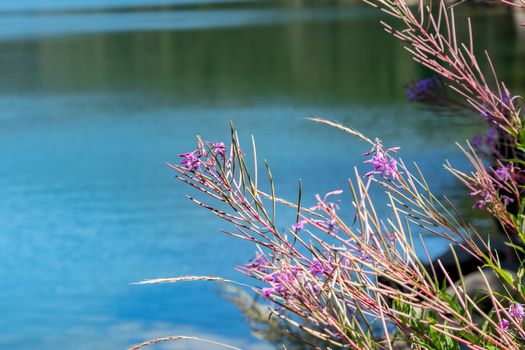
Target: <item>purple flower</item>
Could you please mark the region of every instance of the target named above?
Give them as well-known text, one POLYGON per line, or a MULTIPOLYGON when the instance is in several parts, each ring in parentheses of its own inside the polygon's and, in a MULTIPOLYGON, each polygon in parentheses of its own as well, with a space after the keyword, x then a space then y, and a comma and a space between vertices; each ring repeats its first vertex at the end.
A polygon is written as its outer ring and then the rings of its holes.
POLYGON ((501 99, 504 105, 511 106, 512 102, 512 97, 508 91, 504 91, 502 94, 501 99))
POLYGON ((337 201, 333 202, 328 201, 329 197, 333 196, 334 195, 339 195, 344 192, 341 190, 336 190, 329 192, 324 195, 323 199, 321 199, 320 195, 316 193, 315 197, 317 201, 317 205, 310 208, 310 210, 326 210, 324 209, 338 210, 340 209, 339 204, 340 200, 335 200, 337 201))
POLYGON ((321 230, 326 230, 327 233, 337 233, 338 229, 337 222, 334 220, 313 220, 311 221, 318 225, 321 230))
POLYGON ((409 85, 406 91, 406 95, 408 100, 412 102, 415 101, 424 101, 436 94, 442 85, 441 81, 439 77, 431 77, 429 78, 421 79, 409 85))
POLYGON ((329 232, 335 232, 337 229, 337 224, 335 220, 330 220, 326 222, 326 227, 329 232))
POLYGON ((491 145, 493 145, 495 141, 498 137, 498 131, 496 128, 492 127, 488 129, 486 135, 486 144, 490 146, 491 145))
POLYGON ((372 258, 371 257, 368 253, 362 253, 360 257, 360 260, 363 261, 368 261, 372 258))
POLYGON ((224 157, 225 155, 226 147, 224 143, 222 142, 212 142, 210 145, 213 153, 217 156, 224 157))
POLYGON ((477 134, 475 136, 471 138, 470 143, 472 147, 476 149, 480 148, 482 143, 482 139, 481 135, 477 134))
POLYGON ((330 270, 329 268, 322 264, 319 260, 314 258, 314 259, 309 269, 310 273, 315 276, 323 275, 326 272, 330 270))
POLYGON ((474 203, 473 208, 476 208, 481 209, 485 207, 487 203, 483 200, 479 200, 474 203))
POLYGON ((290 270, 287 270, 282 273, 273 273, 275 274, 265 276, 263 279, 269 282, 271 286, 262 288, 262 291, 266 297, 270 297, 273 294, 279 294, 285 298, 289 292, 286 284, 291 282, 294 277, 294 271, 290 270))
POLYGON ((364 175, 367 177, 371 176, 375 174, 379 174, 385 178, 395 180, 398 176, 397 161, 393 158, 388 156, 388 152, 391 151, 395 152, 399 148, 392 148, 384 152, 381 148, 376 146, 375 154, 372 158, 364 162, 365 164, 368 163, 372 164, 373 170, 364 175))
POLYGON ((259 272, 266 272, 267 264, 268 263, 266 259, 262 255, 257 252, 255 258, 251 260, 248 264, 245 264, 245 267, 259 272))
POLYGON ((509 169, 506 167, 501 167, 495 170, 495 172, 496 178, 501 181, 508 181, 511 179, 511 175, 509 169))
POLYGON ((471 195, 480 195, 484 198, 480 200, 477 200, 473 206, 473 208, 477 208, 481 209, 485 207, 487 205, 491 203, 491 196, 489 192, 483 190, 479 190, 471 193, 471 195))
POLYGON ((200 156, 201 155, 197 156, 196 157, 195 152, 180 154, 179 156, 183 158, 183 160, 179 163, 184 166, 184 168, 188 170, 195 171, 199 169, 200 163, 201 163, 199 158, 200 156))
POLYGON ((435 84, 434 78, 425 78, 427 79, 423 79, 416 82, 415 87, 419 90, 424 91, 422 90, 427 90, 433 87, 435 84))
POLYGON ((301 220, 296 223, 297 224, 292 225, 292 230, 296 231, 298 232, 302 230, 308 222, 305 220, 301 220))
POLYGON ((408 88, 406 92, 407 99, 411 102, 415 100, 416 100, 417 94, 412 88, 408 88))
POLYGON ((278 293, 277 288, 273 287, 263 287, 262 290, 266 298, 269 298, 272 294, 276 294, 278 293))
POLYGON ((505 195, 504 194, 501 198, 505 206, 509 206, 510 204, 514 202, 514 199, 511 198, 505 195))
POLYGON ((509 316, 513 318, 514 318, 520 322, 522 322, 523 319, 525 315, 525 311, 522 304, 514 304, 510 306, 509 311, 509 316))
POLYGON ((500 325, 503 330, 507 330, 510 324, 510 323, 507 319, 503 318, 504 319, 501 319, 500 325))

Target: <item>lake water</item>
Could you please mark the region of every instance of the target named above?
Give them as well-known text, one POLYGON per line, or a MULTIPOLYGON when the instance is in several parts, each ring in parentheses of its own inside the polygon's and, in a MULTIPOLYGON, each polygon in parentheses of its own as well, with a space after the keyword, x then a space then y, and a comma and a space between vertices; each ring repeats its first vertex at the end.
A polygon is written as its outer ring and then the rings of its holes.
MULTIPOLYGON (((297 179, 302 177, 305 203, 316 194, 344 187, 367 146, 335 130, 304 120, 313 115, 341 121, 391 145, 401 146, 403 159, 418 161, 436 192, 451 196, 462 209, 470 209, 472 201, 460 201, 466 191, 441 168, 445 158, 463 167, 465 163, 455 144, 485 129, 476 116, 437 115, 405 101, 403 86, 428 74, 411 60, 401 47, 379 27, 379 13, 362 6, 292 2, 248 2, 204 4, 200 1, 3 1, 0 5, 0 142, 2 153, 0 165, 0 280, 0 347, 4 349, 121 349, 148 338, 177 334, 196 335, 220 340, 247 349, 264 349, 270 346, 254 338, 239 311, 222 297, 218 287, 204 282, 175 285, 139 286, 130 283, 150 278, 203 274, 243 280, 233 266, 247 262, 255 249, 219 232, 222 223, 185 200, 186 187, 176 181, 166 162, 178 162, 178 154, 193 149, 197 133, 210 140, 228 140, 230 120, 234 122, 246 142, 252 133, 257 140, 259 157, 270 161, 280 195, 294 199, 297 179)), ((507 13, 479 9, 472 12, 479 48, 488 47, 503 79, 519 92, 525 90, 524 45, 507 13)), ((466 214, 482 225, 491 222, 478 213, 466 214)), ((179 349, 203 349, 202 345, 178 344, 179 349)), ((279 225, 288 226, 292 218, 283 217, 279 225)), ((436 243, 435 255, 445 247, 436 243)))

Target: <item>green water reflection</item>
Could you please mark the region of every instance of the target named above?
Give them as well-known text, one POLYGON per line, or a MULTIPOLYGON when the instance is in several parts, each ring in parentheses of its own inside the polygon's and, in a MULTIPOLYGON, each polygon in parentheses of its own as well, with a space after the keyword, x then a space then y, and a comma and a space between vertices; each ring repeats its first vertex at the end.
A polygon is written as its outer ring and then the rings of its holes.
MULTIPOLYGON (((187 30, 176 30, 109 32, 0 42, 0 72, 4 78, 0 83, 0 91, 7 93, 23 91, 48 93, 104 91, 115 92, 145 92, 149 94, 158 94, 187 103, 247 103, 262 98, 318 101, 382 103, 387 101, 404 99, 400 87, 426 73, 413 62, 399 44, 383 32, 377 23, 378 19, 375 12, 367 8, 342 6, 329 9, 261 9, 277 16, 290 15, 292 20, 284 23, 245 26, 230 28, 202 28, 187 30), (314 13, 310 20, 293 20, 298 11, 316 11, 330 15, 317 18, 314 13)), ((525 77, 525 67, 523 60, 524 43, 518 39, 515 27, 508 12, 493 14, 477 10, 473 15, 477 48, 488 48, 501 75, 511 87, 522 88, 525 77)), ((209 17, 222 16, 227 18, 244 9, 211 13, 209 17)))

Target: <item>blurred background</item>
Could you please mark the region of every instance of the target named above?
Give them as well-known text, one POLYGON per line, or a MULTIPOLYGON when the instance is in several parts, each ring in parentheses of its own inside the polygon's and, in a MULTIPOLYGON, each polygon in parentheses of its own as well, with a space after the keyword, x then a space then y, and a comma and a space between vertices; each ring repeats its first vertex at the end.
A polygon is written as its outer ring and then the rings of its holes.
MULTIPOLYGON (((222 296, 218 286, 197 281, 175 285, 136 286, 130 283, 150 278, 205 274, 246 281, 233 267, 248 262, 255 249, 218 231, 225 226, 210 214, 191 204, 183 195, 190 190, 177 181, 165 162, 179 162, 178 154, 195 149, 195 135, 211 141, 228 140, 231 120, 247 143, 253 133, 258 145, 258 157, 269 160, 280 196, 295 199, 298 179, 303 178, 304 204, 314 203, 312 195, 347 187, 347 179, 353 176, 354 166, 361 166, 367 146, 336 130, 306 121, 310 115, 340 121, 372 137, 381 137, 387 146, 400 146, 402 159, 419 162, 435 192, 449 196, 474 222, 490 232, 492 222, 471 209, 472 203, 463 187, 441 167, 446 158, 459 167, 467 165, 455 144, 486 130, 481 118, 475 115, 436 113, 407 101, 404 88, 413 81, 429 76, 378 24, 384 15, 355 1, 79 0, 4 0, 0 2, 0 174, 0 348, 13 350, 32 349, 120 349, 153 337, 181 334, 207 337, 247 349, 272 349, 272 345, 253 337, 240 311, 222 296)), ((466 38, 465 17, 471 15, 477 49, 489 49, 500 76, 516 94, 525 92, 525 29, 518 26, 508 9, 465 5, 458 10, 459 35, 466 38)), ((201 344, 179 343, 164 348, 203 349, 201 344)), ((343 196, 342 210, 351 217, 350 198, 343 196)), ((293 218, 283 215, 278 222, 284 229, 293 223, 293 218)), ((436 241, 434 254, 439 254, 446 246, 436 241)))

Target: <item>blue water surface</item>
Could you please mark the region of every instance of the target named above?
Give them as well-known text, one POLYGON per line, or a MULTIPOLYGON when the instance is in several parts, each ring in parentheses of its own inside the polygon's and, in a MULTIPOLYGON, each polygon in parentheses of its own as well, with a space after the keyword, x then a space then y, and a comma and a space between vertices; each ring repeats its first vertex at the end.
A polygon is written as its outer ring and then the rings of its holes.
MULTIPOLYGON (((0 15, 0 147, 3 151, 0 163, 0 312, 0 349, 121 349, 149 338, 178 334, 204 336, 247 349, 265 349, 274 347, 253 337, 239 310, 222 296, 218 286, 203 282, 189 282, 176 285, 141 286, 130 284, 143 279, 189 275, 214 275, 245 281, 233 268, 251 259, 255 248, 218 231, 228 227, 184 198, 189 189, 177 181, 165 162, 179 162, 179 153, 193 150, 197 133, 210 141, 228 140, 230 120, 238 129, 244 144, 248 144, 252 133, 257 141, 259 158, 269 160, 280 196, 295 199, 298 178, 303 179, 304 201, 313 204, 313 195, 345 187, 356 166, 362 168, 362 155, 369 147, 338 131, 305 120, 312 115, 341 121, 392 146, 402 146, 402 158, 419 162, 437 192, 461 199, 465 190, 442 169, 445 158, 462 166, 466 163, 454 143, 484 130, 475 117, 436 114, 406 102, 402 86, 426 75, 377 24, 379 18, 369 9, 324 4, 320 10, 279 4, 180 10, 176 8, 131 12, 67 13, 74 8, 152 5, 150 1, 5 1, 0 4, 0 12, 62 9, 60 13, 21 13, 0 15)), ((495 38, 508 21, 503 16, 491 29, 495 38)), ((205 349, 186 341, 172 347, 182 349, 205 349)), ((352 217, 348 194, 341 203, 346 216, 352 217)), ((284 228, 291 224, 294 217, 282 215, 277 223, 284 228)), ((435 242, 433 254, 439 253, 446 245, 435 242)), ((176 1, 157 1, 155 5, 180 3, 176 1)))

